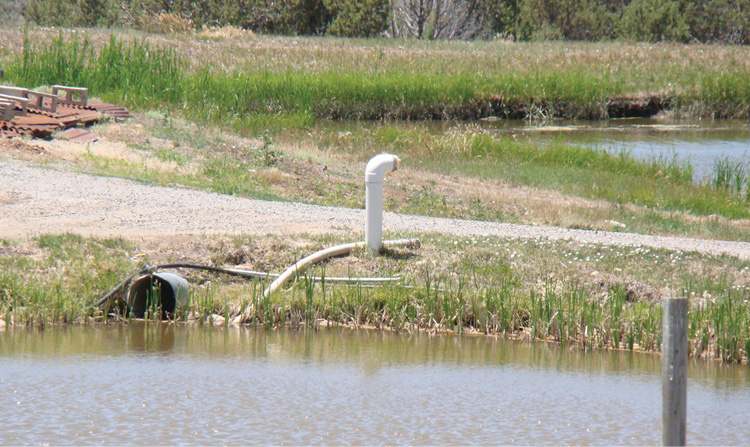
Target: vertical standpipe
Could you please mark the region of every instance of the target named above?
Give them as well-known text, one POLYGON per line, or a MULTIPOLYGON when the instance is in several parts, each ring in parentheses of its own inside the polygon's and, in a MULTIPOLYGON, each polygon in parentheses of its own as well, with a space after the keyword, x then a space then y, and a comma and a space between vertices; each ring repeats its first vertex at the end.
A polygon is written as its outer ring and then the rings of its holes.
POLYGON ((379 154, 371 159, 366 166, 365 178, 366 194, 366 211, 365 238, 367 249, 372 253, 378 253, 382 247, 383 196, 383 185, 386 174, 397 170, 401 161, 397 156, 390 154, 379 154))

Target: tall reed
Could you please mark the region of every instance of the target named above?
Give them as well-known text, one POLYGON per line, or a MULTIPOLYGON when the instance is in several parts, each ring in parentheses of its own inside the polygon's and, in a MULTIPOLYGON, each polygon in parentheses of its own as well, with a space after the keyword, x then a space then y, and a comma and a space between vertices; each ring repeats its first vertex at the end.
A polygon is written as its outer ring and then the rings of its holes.
POLYGON ((135 41, 123 42, 112 35, 107 43, 96 49, 88 40, 75 37, 69 40, 60 35, 46 44, 35 43, 27 36, 24 41, 23 52, 9 65, 9 78, 20 85, 32 88, 42 85, 59 84, 88 87, 92 94, 124 101, 129 104, 145 107, 165 103, 174 104, 182 98, 182 92, 184 64, 173 49, 165 48, 151 48, 147 43, 135 41))

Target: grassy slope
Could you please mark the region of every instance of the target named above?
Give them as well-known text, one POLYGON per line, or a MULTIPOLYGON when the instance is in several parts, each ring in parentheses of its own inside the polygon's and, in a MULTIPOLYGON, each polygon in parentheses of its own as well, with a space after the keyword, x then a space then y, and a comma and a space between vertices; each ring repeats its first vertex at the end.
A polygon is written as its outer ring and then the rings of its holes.
MULTIPOLYGON (((737 240, 750 238, 747 204, 743 198, 721 189, 690 183, 690 169, 666 160, 655 162, 638 162, 629 157, 558 144, 542 149, 501 136, 494 136, 476 128, 459 126, 445 133, 432 133, 416 125, 347 126, 347 130, 322 126, 261 139, 246 139, 212 126, 198 126, 187 121, 151 112, 125 125, 101 125, 94 131, 111 141, 123 141, 139 156, 126 158, 112 152, 99 155, 96 150, 78 157, 77 163, 92 172, 135 178, 161 184, 176 184, 230 194, 358 208, 364 206, 360 172, 368 157, 383 151, 397 153, 404 161, 404 167, 386 185, 387 209, 405 213, 606 230, 737 240)), ((54 155, 55 143, 44 144, 54 155)))

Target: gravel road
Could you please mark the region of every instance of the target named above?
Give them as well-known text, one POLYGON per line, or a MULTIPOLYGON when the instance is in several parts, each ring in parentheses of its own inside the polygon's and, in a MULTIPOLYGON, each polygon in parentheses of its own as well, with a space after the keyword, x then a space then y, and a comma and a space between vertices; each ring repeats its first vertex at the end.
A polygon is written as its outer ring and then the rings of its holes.
MULTIPOLYGON (((322 233, 326 232, 351 233, 353 240, 363 239, 365 215, 364 210, 256 200, 180 188, 151 186, 124 179, 102 177, 34 167, 15 160, 0 163, 0 238, 15 238, 44 233, 74 232, 85 235, 130 237, 181 234, 215 234, 322 233)), ((750 259, 750 243, 568 229, 545 226, 536 226, 403 215, 385 212, 384 230, 411 232, 436 232, 461 236, 491 235, 517 238, 564 239, 582 242, 628 246, 640 246, 736 256, 743 259, 750 259)))

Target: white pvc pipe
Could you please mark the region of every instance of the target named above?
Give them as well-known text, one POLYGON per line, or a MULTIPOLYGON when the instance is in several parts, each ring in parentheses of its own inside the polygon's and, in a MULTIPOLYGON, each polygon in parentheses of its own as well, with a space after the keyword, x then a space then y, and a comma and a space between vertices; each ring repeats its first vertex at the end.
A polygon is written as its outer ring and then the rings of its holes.
POLYGON ((372 158, 368 163, 366 167, 365 177, 366 195, 366 208, 365 241, 368 251, 375 253, 379 252, 382 247, 383 198, 383 185, 386 174, 397 170, 401 161, 397 156, 390 154, 381 154, 372 158))

